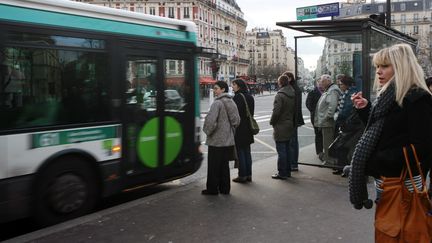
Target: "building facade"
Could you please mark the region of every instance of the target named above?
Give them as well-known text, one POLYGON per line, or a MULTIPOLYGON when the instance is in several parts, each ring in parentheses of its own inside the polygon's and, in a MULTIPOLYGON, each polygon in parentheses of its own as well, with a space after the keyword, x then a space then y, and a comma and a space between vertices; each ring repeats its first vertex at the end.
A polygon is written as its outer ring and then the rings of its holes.
POLYGON ((244 14, 234 0, 129 0, 75 0, 75 1, 93 4, 130 11, 183 20, 192 21, 197 25, 198 46, 211 49, 214 53, 214 57, 200 57, 199 66, 200 77, 211 77, 213 73, 212 66, 213 62, 219 68, 215 79, 229 81, 240 75, 246 75, 249 65, 248 53, 245 47, 246 40, 245 35, 247 23, 244 19, 244 14))
POLYGON ((286 46, 286 38, 283 34, 282 30, 271 30, 259 28, 255 28, 246 32, 246 48, 249 54, 250 66, 248 72, 249 76, 256 76, 258 81, 268 82, 274 82, 280 74, 286 71, 291 71, 294 73, 295 69, 294 60, 294 50, 286 46))

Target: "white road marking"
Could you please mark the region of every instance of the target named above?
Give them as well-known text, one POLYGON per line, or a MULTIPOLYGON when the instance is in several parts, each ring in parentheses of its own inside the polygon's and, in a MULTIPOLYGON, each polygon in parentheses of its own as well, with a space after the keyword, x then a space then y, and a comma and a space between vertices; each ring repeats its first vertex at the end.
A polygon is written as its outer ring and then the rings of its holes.
POLYGON ((256 141, 267 147, 272 150, 272 151, 277 152, 275 148, 272 146, 259 139, 255 137, 254 140, 255 138, 255 142, 256 141))

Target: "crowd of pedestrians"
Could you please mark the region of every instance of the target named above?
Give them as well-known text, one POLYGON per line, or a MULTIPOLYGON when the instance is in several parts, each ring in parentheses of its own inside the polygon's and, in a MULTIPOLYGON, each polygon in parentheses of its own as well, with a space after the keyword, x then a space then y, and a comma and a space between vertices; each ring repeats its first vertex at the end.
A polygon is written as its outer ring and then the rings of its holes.
MULTIPOLYGON (((423 175, 431 174, 432 156, 430 152, 432 141, 432 78, 424 79, 424 75, 410 46, 403 44, 399 44, 381 50, 374 55, 373 60, 376 70, 374 86, 375 100, 371 102, 364 98, 362 92, 358 90, 352 77, 340 73, 333 82, 331 75, 324 74, 317 81, 313 90, 307 94, 306 106, 310 113, 315 136, 315 152, 325 167, 333 168, 335 175, 349 176, 349 184, 350 200, 355 208, 370 208, 366 184, 368 176, 375 177, 377 213, 380 205, 394 202, 383 196, 394 192, 386 186, 389 178, 399 178, 405 180, 403 184, 409 192, 420 192, 426 187, 423 175), (420 169, 410 172, 410 178, 406 178, 409 163, 407 155, 403 153, 408 147, 412 147, 411 158, 418 156, 420 169)), ((228 86, 225 82, 217 82, 214 86, 215 99, 204 122, 204 131, 207 135, 208 155, 208 173, 206 189, 201 192, 206 195, 230 194, 230 182, 228 160, 238 160, 238 176, 231 181, 238 183, 247 183, 252 181, 252 166, 251 145, 254 141, 249 114, 253 117, 255 104, 254 99, 243 79, 232 80, 233 97, 227 94, 228 86)), ((298 128, 304 124, 302 112, 302 93, 292 72, 285 72, 277 80, 278 90, 274 98, 272 114, 270 120, 277 152, 276 173, 271 178, 286 181, 298 167, 299 146, 298 141, 298 128)), ((377 243, 382 239, 390 239, 385 230, 381 232, 379 223, 375 223, 377 243)), ((432 239, 427 234, 419 233, 416 237, 423 239, 432 239)), ((407 217, 402 209, 399 217, 407 217)), ((409 239, 404 236, 396 236, 397 239, 409 239)), ((378 214, 376 218, 382 217, 378 214)))

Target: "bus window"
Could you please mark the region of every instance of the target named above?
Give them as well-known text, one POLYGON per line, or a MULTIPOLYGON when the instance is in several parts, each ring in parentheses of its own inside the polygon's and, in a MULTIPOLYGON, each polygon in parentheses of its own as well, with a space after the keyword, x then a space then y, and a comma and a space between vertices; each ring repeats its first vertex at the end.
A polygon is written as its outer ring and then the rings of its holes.
POLYGON ((185 60, 180 60, 166 59, 165 62, 165 82, 164 80, 165 88, 164 94, 165 96, 165 111, 183 111, 186 104, 185 101, 186 94, 188 91, 188 87, 187 83, 185 79, 185 60))
MULTIPOLYGON (((7 46, 0 49, 2 56, 0 74, 0 117, 7 118, 0 121, 0 129, 28 128, 42 126, 106 121, 110 119, 109 98, 110 91, 107 76, 107 55, 102 52, 90 52, 47 48, 44 40, 44 47, 21 47, 7 46)), ((19 40, 14 33, 14 41, 19 40)), ((27 37, 28 34, 21 34, 27 37)))
POLYGON ((155 111, 157 106, 156 101, 156 70, 157 60, 151 59, 136 59, 138 60, 127 61, 127 68, 126 72, 127 76, 126 78, 127 94, 127 104, 140 104, 142 109, 150 111, 155 111))

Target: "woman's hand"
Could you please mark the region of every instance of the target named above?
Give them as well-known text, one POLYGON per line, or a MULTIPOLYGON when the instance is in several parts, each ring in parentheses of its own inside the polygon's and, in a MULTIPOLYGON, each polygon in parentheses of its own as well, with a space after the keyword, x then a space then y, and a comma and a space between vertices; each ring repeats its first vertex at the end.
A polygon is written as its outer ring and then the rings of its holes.
POLYGON ((364 98, 362 96, 362 92, 357 92, 359 93, 354 93, 351 97, 351 99, 355 108, 357 109, 361 109, 366 107, 368 103, 368 101, 364 98))

